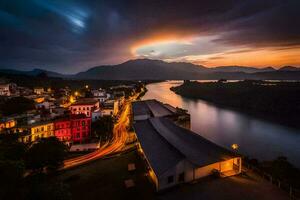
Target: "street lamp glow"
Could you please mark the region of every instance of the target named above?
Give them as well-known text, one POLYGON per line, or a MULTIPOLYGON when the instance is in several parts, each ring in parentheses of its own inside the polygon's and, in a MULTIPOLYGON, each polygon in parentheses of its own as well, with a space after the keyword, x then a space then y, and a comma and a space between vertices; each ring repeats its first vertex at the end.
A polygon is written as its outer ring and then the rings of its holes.
POLYGON ((232 144, 231 147, 233 150, 237 150, 239 148, 238 144, 232 144))

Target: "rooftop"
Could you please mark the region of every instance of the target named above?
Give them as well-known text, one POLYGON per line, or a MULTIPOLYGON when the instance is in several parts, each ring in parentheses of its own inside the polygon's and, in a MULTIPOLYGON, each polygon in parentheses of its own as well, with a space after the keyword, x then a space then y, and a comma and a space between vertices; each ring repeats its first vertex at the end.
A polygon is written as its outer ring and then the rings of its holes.
POLYGON ((215 163, 221 161, 236 157, 234 153, 213 143, 197 134, 186 129, 179 127, 170 120, 162 117, 158 118, 152 118, 147 120, 137 121, 134 126, 138 139, 155 173, 159 175, 169 168, 173 166, 181 160, 185 159, 197 166, 200 167, 215 163))
POLYGON ((97 99, 91 98, 80 98, 82 99, 78 99, 74 104, 73 102, 72 106, 77 105, 93 105, 97 103, 98 101, 97 99))
POLYGON ((173 107, 169 105, 167 108, 166 105, 156 100, 146 100, 144 101, 137 101, 132 103, 133 111, 134 115, 151 115, 155 117, 159 117, 168 116, 174 114, 174 109, 177 110, 174 108, 173 110, 168 107, 173 107))
POLYGON ((184 159, 184 156, 170 144, 165 140, 161 136, 154 128, 149 120, 144 120, 135 123, 134 127, 138 138, 143 150, 146 155, 149 162, 150 162, 151 166, 157 175, 161 175, 167 170, 179 162, 184 159))

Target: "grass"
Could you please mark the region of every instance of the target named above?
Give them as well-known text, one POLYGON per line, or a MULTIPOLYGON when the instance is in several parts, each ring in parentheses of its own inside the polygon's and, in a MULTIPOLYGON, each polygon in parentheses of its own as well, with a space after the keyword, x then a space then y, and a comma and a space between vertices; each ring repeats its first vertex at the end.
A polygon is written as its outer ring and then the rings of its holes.
POLYGON ((153 186, 146 175, 145 166, 143 162, 139 157, 136 151, 132 151, 130 152, 114 158, 95 161, 86 165, 81 166, 64 172, 57 177, 56 178, 69 185, 74 200, 91 199, 155 199, 156 195, 153 186), (124 183, 125 179, 133 179, 136 185, 134 188, 126 189, 124 183), (127 167, 129 163, 135 163, 136 167, 136 171, 132 172, 128 172, 127 167))
POLYGON ((74 200, 91 199, 132 199, 130 200, 139 199, 148 200, 163 199, 167 200, 186 199, 224 199, 228 200, 235 199, 243 199, 248 200, 261 199, 288 200, 288 194, 280 190, 270 183, 261 179, 251 172, 247 172, 248 177, 242 175, 231 177, 218 179, 209 177, 200 180, 193 184, 189 183, 167 190, 159 194, 155 193, 154 185, 150 181, 146 175, 145 165, 138 155, 136 151, 131 151, 118 156, 107 159, 98 160, 82 166, 62 172, 56 178, 70 186, 70 191, 74 200), (135 187, 126 190, 124 181, 128 179, 133 179, 135 183, 135 187), (136 167, 136 171, 132 172, 128 172, 127 168, 129 163, 135 163, 136 167))

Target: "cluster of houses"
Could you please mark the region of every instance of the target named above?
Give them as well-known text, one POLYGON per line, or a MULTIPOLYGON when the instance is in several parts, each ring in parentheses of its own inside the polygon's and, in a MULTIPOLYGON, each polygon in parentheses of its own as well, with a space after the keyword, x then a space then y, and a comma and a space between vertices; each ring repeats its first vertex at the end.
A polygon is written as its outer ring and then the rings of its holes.
POLYGON ((0 133, 6 132, 18 134, 21 141, 27 143, 34 142, 41 138, 55 136, 60 140, 68 144, 84 143, 89 142, 91 135, 91 124, 104 116, 108 116, 117 117, 119 110, 125 101, 125 94, 119 91, 110 90, 109 92, 103 89, 88 90, 92 96, 88 98, 84 97, 77 91, 73 92, 67 87, 54 91, 49 88, 38 87, 31 89, 23 87, 19 87, 13 83, 6 83, 4 84, 0 84, 0 99, 7 99, 20 96, 33 100, 35 103, 35 109, 26 113, 9 116, 1 116, 0 125, 0 133))
POLYGON ((223 177, 239 174, 242 168, 241 157, 235 153, 228 150, 209 141, 197 134, 189 130, 188 126, 189 120, 189 115, 182 110, 154 100, 141 101, 133 102, 133 108, 134 128, 138 143, 138 149, 148 168, 148 174, 155 185, 157 192, 174 186, 183 183, 191 182, 210 175, 214 174, 218 176, 223 177))

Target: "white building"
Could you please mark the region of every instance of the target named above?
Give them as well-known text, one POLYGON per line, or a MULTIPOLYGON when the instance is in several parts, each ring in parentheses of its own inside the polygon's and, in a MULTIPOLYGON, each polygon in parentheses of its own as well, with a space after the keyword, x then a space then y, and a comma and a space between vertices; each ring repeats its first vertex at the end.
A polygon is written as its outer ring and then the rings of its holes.
POLYGON ((11 95, 10 88, 10 84, 1 84, 0 87, 0 96, 10 96, 11 95))
POLYGON ((154 183, 157 191, 159 191, 176 185, 182 183, 190 182, 215 173, 223 177, 239 174, 241 171, 241 157, 232 152, 221 147, 209 141, 197 134, 176 125, 169 119, 161 117, 156 117, 145 120, 135 121, 134 126, 135 131, 139 144, 139 150, 149 167, 149 176, 154 183))
POLYGON ((120 106, 119 105, 119 101, 115 100, 108 100, 104 102, 103 105, 103 115, 108 115, 109 112, 110 114, 111 115, 116 116, 118 114, 120 106))
POLYGON ((102 111, 99 109, 95 110, 92 112, 92 122, 94 122, 100 119, 103 115, 102 116, 102 111))
POLYGON ((100 104, 98 100, 93 98, 82 98, 84 99, 80 99, 76 102, 70 106, 70 108, 71 114, 75 115, 80 114, 84 114, 88 117, 92 117, 92 112, 96 110, 100 109, 100 104))
POLYGON ((92 90, 91 93, 92 93, 94 98, 98 99, 100 103, 102 103, 109 99, 111 96, 111 95, 104 90, 98 89, 100 90, 92 90))
POLYGON ((40 87, 36 87, 35 89, 34 87, 34 93, 38 95, 44 94, 45 93, 44 88, 40 87))

